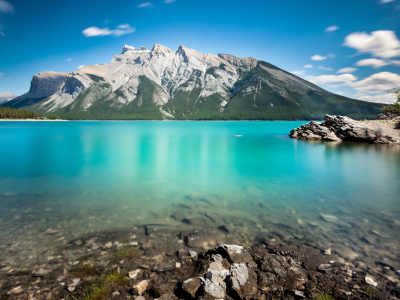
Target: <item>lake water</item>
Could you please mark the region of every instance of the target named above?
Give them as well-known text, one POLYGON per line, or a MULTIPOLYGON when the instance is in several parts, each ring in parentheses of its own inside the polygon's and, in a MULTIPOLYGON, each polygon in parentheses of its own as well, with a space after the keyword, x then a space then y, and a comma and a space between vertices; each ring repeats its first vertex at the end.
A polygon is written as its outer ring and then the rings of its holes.
MULTIPOLYGON (((264 239, 266 243, 306 244, 321 249, 331 247, 346 261, 398 260, 400 220, 400 147, 352 143, 316 143, 293 140, 288 135, 291 129, 300 126, 306 122, 94 122, 0 122, 0 248, 0 259, 8 259, 12 256, 23 260, 29 256, 38 255, 49 248, 64 245, 69 241, 95 232, 137 227, 147 224, 168 224, 176 228, 199 227, 219 229, 221 225, 231 226, 243 237, 242 242, 251 244, 264 239), (52 240, 38 239, 51 229, 60 231, 52 240), (204 217, 204 224, 197 221, 204 217)), ((224 242, 222 237, 216 242, 224 242)))

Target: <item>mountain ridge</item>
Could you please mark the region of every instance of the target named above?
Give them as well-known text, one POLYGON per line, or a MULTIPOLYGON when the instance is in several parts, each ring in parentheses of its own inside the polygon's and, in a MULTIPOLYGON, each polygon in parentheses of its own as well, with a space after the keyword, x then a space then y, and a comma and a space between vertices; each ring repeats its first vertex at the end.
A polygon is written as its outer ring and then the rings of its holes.
POLYGON ((13 94, 9 92, 5 92, 5 93, 0 94, 0 104, 10 101, 14 99, 19 96, 13 94))
POLYGON ((348 98, 331 93, 297 76, 268 63, 249 57, 240 58, 229 54, 205 54, 181 45, 174 51, 160 44, 155 44, 150 51, 145 47, 135 48, 126 44, 119 55, 114 55, 109 63, 97 65, 86 65, 77 71, 69 73, 45 72, 34 75, 29 92, 6 104, 11 107, 31 109, 40 113, 58 114, 67 119, 154 119, 232 120, 257 119, 264 120, 319 119, 327 113, 334 114, 346 114, 355 118, 373 118, 378 114, 381 105, 348 98))

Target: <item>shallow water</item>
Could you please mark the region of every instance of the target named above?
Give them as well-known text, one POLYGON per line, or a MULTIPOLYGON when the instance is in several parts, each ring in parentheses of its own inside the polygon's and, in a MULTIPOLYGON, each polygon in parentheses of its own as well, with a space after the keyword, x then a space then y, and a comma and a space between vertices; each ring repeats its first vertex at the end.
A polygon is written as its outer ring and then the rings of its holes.
POLYGON ((400 227, 400 147, 350 143, 316 143, 299 141, 287 137, 290 130, 303 124, 299 122, 144 122, 0 122, 0 247, 13 249, 0 255, 0 259, 7 259, 12 255, 21 257, 39 253, 58 244, 39 242, 37 238, 49 229, 58 229, 64 238, 59 244, 92 232, 129 228, 151 223, 163 223, 182 228, 187 225, 174 215, 218 214, 222 218, 219 223, 231 224, 252 239, 264 233, 264 240, 279 239, 283 242, 293 240, 316 247, 333 247, 346 260, 358 260, 397 259, 400 245, 397 234, 400 227))

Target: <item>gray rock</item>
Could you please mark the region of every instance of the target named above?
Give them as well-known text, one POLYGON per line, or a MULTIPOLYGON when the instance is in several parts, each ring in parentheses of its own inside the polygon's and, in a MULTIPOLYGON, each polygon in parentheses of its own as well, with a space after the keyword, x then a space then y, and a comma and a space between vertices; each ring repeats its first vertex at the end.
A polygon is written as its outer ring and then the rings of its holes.
POLYGON ((250 269, 244 264, 233 264, 230 268, 228 277, 227 278, 230 288, 238 297, 242 299, 246 297, 249 297, 256 294, 258 290, 257 283, 257 277, 254 271, 250 269))
POLYGON ((250 254, 241 246, 223 244, 225 245, 220 245, 216 250, 217 253, 221 253, 223 257, 226 257, 230 263, 242 264, 246 264, 248 267, 253 268, 257 267, 257 265, 254 261, 250 254))
POLYGON ((212 282, 208 279, 201 278, 203 285, 203 290, 204 298, 205 300, 224 299, 225 297, 225 290, 219 285, 212 282))
POLYGON ((153 267, 153 271, 162 272, 168 271, 172 271, 172 270, 176 269, 176 263, 174 262, 161 262, 153 267))
MULTIPOLYGON (((290 132, 289 136, 296 139, 307 140, 336 141, 351 141, 372 143, 378 140, 378 134, 376 130, 368 127, 364 124, 357 122, 350 118, 343 116, 334 116, 326 115, 323 123, 311 122, 295 129, 290 132)), ((390 142, 394 142, 392 138, 384 135, 384 140, 377 142, 379 143, 390 142)))
POLYGON ((317 269, 320 271, 324 271, 329 270, 333 267, 332 266, 331 264, 320 264, 317 269))
POLYGON ((32 274, 36 277, 44 277, 48 275, 51 271, 52 270, 40 270, 33 273, 35 274, 32 274))

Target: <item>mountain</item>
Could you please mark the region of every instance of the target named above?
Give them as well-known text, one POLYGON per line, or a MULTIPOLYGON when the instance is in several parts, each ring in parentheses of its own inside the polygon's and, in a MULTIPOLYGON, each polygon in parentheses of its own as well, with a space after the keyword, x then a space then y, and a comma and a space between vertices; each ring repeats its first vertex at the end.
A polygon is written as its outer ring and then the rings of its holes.
POLYGON ((0 104, 7 102, 17 97, 18 96, 11 93, 7 92, 4 93, 0 94, 0 104))
POLYGON ((88 65, 75 72, 67 73, 45 72, 34 75, 29 92, 7 103, 6 106, 28 109, 44 114, 54 114, 66 119, 149 119, 194 120, 299 120, 322 119, 325 114, 339 114, 358 119, 363 118, 375 118, 383 105, 348 98, 331 93, 305 80, 266 62, 249 57, 240 58, 227 54, 214 55, 201 53, 195 50, 180 46, 176 52, 159 44, 155 44, 151 51, 144 47, 136 48, 125 45, 120 55, 115 55, 108 64, 88 65))

